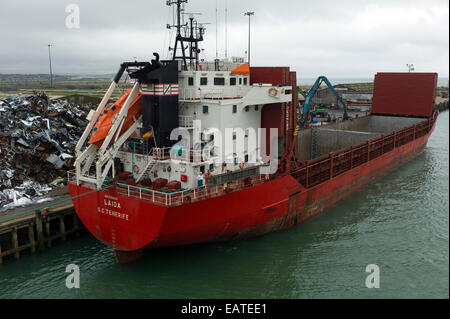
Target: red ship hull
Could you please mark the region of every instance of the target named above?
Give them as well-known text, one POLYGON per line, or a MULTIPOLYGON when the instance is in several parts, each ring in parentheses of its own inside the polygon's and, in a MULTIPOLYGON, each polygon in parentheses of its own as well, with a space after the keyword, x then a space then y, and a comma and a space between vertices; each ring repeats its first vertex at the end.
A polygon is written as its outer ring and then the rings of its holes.
MULTIPOLYGON (((143 249, 155 248, 196 243, 222 241, 252 237, 289 228, 323 212, 351 194, 415 157, 425 148, 428 139, 434 129, 435 121, 429 121, 429 127, 426 133, 418 138, 414 135, 412 141, 396 147, 395 137, 393 149, 348 170, 335 177, 332 172, 328 179, 312 187, 306 182, 306 187, 292 174, 285 175, 255 186, 197 202, 187 203, 173 207, 167 207, 125 196, 115 186, 107 190, 93 193, 73 200, 76 212, 89 231, 99 240, 116 250, 119 262, 124 263, 132 261, 139 257, 143 249)), ((92 188, 79 186, 71 182, 68 185, 72 198, 92 191, 92 188)))

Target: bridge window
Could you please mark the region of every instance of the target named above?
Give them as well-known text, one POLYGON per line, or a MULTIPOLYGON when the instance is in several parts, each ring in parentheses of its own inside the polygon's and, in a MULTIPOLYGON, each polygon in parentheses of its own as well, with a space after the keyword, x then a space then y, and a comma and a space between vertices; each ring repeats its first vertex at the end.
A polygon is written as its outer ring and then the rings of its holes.
POLYGON ((208 114, 209 112, 209 106, 207 105, 203 105, 203 114, 208 114))
POLYGON ((259 111, 259 105, 255 105, 255 111, 259 111))
POLYGON ((248 79, 246 78, 244 78, 244 85, 247 85, 248 83, 248 79))
POLYGON ((236 86, 236 78, 230 78, 230 86, 236 86))
POLYGON ((246 106, 245 108, 245 112, 249 112, 250 108, 250 106, 246 106))
POLYGON ((200 85, 205 86, 208 84, 208 78, 206 77, 201 77, 200 81, 200 85))
POLYGON ((194 84, 194 78, 193 77, 189 77, 188 80, 188 84, 189 86, 193 86, 194 84))
POLYGON ((214 85, 216 85, 219 86, 217 85, 224 86, 225 84, 225 78, 217 77, 215 78, 214 79, 214 85))
POLYGON ((237 113, 237 105, 233 105, 232 113, 237 113))
POLYGON ((239 85, 242 85, 242 78, 239 78, 239 85))

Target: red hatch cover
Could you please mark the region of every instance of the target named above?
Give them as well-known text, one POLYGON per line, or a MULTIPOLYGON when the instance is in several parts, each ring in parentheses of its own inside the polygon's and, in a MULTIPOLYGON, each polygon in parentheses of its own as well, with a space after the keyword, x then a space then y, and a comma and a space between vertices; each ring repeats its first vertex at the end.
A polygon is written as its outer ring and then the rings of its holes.
POLYGON ((377 73, 375 77, 372 114, 387 115, 416 116, 414 117, 427 117, 431 116, 434 103, 437 85, 438 73, 377 73))

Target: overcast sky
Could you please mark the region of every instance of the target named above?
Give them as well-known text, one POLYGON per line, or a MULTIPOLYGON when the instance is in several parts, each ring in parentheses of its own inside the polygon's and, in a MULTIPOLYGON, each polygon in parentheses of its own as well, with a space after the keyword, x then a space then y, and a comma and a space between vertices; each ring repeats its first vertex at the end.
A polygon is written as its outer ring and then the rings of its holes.
MULTIPOLYGON (((449 77, 449 0, 330 0, 311 1, 297 0, 218 0, 218 47, 220 58, 225 56, 225 3, 228 3, 228 56, 245 56, 248 38, 248 19, 243 13, 250 10, 255 12, 252 22, 252 64, 256 66, 289 66, 303 78, 312 78, 322 74, 331 77, 345 77, 372 78, 375 73, 381 71, 407 71, 406 64, 413 63, 417 72, 438 72, 441 77, 449 77)), ((0 73, 48 73, 48 43, 53 44, 52 55, 54 74, 107 74, 116 72, 121 62, 135 59, 149 61, 152 57, 152 52, 159 52, 163 58, 167 57, 170 33, 164 26, 172 21, 171 10, 166 5, 166 0, 38 0, 0 0, 0 73), (70 29, 66 27, 66 6, 73 3, 80 7, 80 29, 70 29)), ((208 22, 203 58, 210 60, 215 59, 216 47, 216 0, 190 0, 186 11, 204 13, 197 18, 201 22, 208 22)))

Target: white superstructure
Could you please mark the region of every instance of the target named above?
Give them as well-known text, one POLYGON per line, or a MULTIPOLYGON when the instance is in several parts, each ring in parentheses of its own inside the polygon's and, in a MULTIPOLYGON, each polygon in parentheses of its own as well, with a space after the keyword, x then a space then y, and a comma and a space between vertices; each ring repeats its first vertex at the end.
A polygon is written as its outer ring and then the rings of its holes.
POLYGON ((153 179, 163 178, 169 181, 182 181, 182 187, 188 189, 196 187, 197 183, 196 176, 209 170, 213 175, 264 164, 261 155, 261 138, 258 130, 261 126, 261 116, 264 106, 268 104, 288 102, 292 101, 292 86, 274 87, 271 83, 250 85, 250 74, 231 74, 231 71, 181 71, 179 86, 179 127, 189 132, 191 153, 188 159, 174 156, 175 149, 152 149, 147 155, 134 151, 125 144, 126 151, 119 152, 117 156, 125 165, 125 170, 133 173, 138 183, 147 178, 153 179), (213 148, 208 160, 203 159, 201 147, 195 144, 194 133, 199 134, 198 139, 202 138, 203 143, 211 142, 212 136, 219 130, 222 137, 222 157, 217 156, 220 152, 217 147, 213 148), (225 153, 225 142, 233 144, 233 151, 225 153), (238 143, 243 145, 243 152, 236 152, 238 143), (255 143, 248 143, 248 137, 257 139, 255 143), (257 136, 251 136, 251 128, 257 136))

